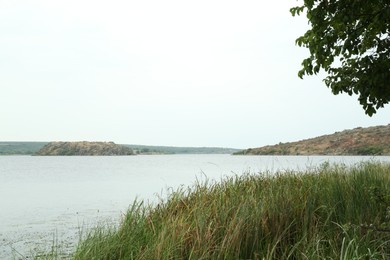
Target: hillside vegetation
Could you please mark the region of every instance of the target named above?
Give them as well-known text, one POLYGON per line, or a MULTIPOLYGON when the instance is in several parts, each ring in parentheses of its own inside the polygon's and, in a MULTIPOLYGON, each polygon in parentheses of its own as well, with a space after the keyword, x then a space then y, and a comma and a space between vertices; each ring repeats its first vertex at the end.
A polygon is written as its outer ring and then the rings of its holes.
POLYGON ((85 142, 51 142, 47 144, 37 152, 36 151, 35 155, 46 156, 102 156, 125 155, 134 155, 133 151, 131 148, 116 144, 112 142, 85 142))
POLYGON ((128 145, 126 144, 125 146, 132 148, 136 154, 231 154, 240 150, 238 149, 231 148, 209 147, 184 147, 162 146, 158 146, 136 145, 128 145))
POLYGON ((264 147, 248 149, 235 153, 237 155, 390 155, 390 124, 385 126, 379 126, 364 128, 357 128, 336 133, 296 142, 286 143, 280 143, 276 145, 264 146, 264 147))
POLYGON ((47 142, 0 142, 0 155, 29 155, 33 154, 43 147, 43 146, 47 144, 47 142))

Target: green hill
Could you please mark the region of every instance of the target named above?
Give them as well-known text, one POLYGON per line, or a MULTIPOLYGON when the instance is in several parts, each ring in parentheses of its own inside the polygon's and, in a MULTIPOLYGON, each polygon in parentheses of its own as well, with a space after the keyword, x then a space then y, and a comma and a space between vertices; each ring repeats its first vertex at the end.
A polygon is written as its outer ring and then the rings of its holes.
POLYGON ((30 155, 35 153, 49 142, 0 142, 0 155, 30 155))
POLYGON ((157 146, 135 145, 129 145, 125 144, 125 146, 127 146, 131 148, 138 154, 231 154, 240 150, 238 149, 230 148, 208 147, 184 147, 162 146, 157 146))

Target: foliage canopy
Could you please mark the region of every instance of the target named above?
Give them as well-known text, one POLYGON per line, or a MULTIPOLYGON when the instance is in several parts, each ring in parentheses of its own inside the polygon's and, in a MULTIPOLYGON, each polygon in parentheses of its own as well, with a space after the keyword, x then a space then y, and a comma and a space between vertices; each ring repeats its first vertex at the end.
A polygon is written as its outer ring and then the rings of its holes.
POLYGON ((358 95, 358 99, 366 113, 370 116, 390 101, 390 0, 304 0, 303 5, 289 9, 293 16, 299 15, 305 11, 311 28, 302 36, 296 39, 296 44, 308 48, 310 52, 310 56, 302 61, 302 69, 298 72, 299 77, 316 74, 322 69, 328 74, 324 81, 326 85, 335 94, 345 93, 358 95))

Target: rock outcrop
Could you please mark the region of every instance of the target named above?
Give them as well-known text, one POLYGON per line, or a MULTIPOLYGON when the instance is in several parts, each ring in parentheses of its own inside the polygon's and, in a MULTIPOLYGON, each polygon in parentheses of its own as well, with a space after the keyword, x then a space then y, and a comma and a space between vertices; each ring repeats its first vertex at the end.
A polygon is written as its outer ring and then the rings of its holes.
POLYGON ((34 154, 36 155, 43 156, 113 156, 134 155, 133 151, 131 148, 116 144, 112 142, 88 142, 84 141, 82 142, 51 142, 47 144, 34 154))

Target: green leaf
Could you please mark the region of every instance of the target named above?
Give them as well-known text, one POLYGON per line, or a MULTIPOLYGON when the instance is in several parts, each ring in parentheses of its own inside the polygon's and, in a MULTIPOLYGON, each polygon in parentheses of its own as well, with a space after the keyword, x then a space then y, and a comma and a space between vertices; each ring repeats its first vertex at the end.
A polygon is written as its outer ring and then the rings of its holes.
POLYGON ((294 43, 299 46, 307 48, 310 52, 310 56, 302 61, 302 67, 297 76, 301 78, 305 75, 318 74, 322 67, 328 75, 324 81, 326 86, 330 88, 334 94, 345 93, 351 95, 355 94, 366 113, 371 116, 379 109, 390 102, 390 18, 390 4, 385 0, 355 1, 304 0, 303 6, 294 7, 289 10, 293 16, 299 15, 305 10, 311 28, 302 36, 298 37, 294 43))

